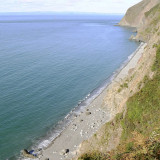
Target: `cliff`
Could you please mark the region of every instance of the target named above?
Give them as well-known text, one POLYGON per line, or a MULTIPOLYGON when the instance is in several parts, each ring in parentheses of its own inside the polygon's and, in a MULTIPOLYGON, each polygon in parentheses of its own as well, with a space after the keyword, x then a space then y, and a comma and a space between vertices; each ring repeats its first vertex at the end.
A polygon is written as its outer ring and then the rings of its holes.
POLYGON ((143 25, 138 28, 138 33, 136 37, 134 38, 144 41, 149 42, 151 40, 156 40, 154 39, 159 38, 159 34, 160 34, 159 30, 160 22, 160 2, 152 8, 147 12, 145 12, 144 17, 145 21, 143 25))
POLYGON ((104 125, 101 129, 90 138, 82 143, 79 148, 78 155, 79 156, 78 160, 84 160, 91 159, 89 160, 99 159, 104 160, 108 159, 117 160, 124 160, 133 159, 138 160, 142 159, 146 160, 151 159, 160 160, 160 99, 160 52, 160 0, 143 0, 143 1, 132 7, 128 9, 128 11, 119 24, 122 26, 136 27, 138 31, 137 35, 134 39, 145 41, 146 45, 144 48, 143 53, 135 67, 128 72, 128 76, 124 78, 120 81, 116 81, 109 89, 104 100, 104 107, 110 106, 110 108, 113 114, 113 119, 109 122, 104 125))
POLYGON ((144 0, 139 3, 135 5, 128 9, 125 15, 121 21, 120 21, 119 25, 123 26, 138 27, 143 26, 145 22, 145 12, 149 11, 152 8, 158 3, 160 2, 160 0, 144 0))

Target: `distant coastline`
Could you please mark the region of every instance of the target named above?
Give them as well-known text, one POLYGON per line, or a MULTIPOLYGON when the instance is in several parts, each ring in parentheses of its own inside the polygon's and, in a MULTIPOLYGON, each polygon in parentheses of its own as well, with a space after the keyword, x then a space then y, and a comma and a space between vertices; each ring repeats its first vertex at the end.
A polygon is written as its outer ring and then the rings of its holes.
POLYGON ((47 11, 49 12, 44 12, 38 11, 40 12, 36 11, 38 12, 0 12, 0 15, 42 15, 40 14, 47 15, 92 15, 90 16, 99 15, 120 15, 124 16, 124 13, 102 13, 88 12, 57 12, 49 11, 51 12, 47 11))

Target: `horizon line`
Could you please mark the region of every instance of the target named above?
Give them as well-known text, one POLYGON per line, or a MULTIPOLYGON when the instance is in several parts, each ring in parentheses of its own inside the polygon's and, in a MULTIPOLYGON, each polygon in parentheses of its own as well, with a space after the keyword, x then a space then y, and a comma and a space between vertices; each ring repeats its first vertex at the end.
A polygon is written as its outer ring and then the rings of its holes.
POLYGON ((126 13, 107 13, 93 12, 61 12, 47 11, 36 11, 28 12, 30 11, 24 12, 18 12, 20 11, 16 12, 12 12, 8 11, 10 12, 0 12, 0 16, 2 14, 28 14, 26 15, 33 14, 64 14, 68 15, 66 14, 78 15, 79 13, 79 15, 83 14, 88 15, 123 15, 126 13))

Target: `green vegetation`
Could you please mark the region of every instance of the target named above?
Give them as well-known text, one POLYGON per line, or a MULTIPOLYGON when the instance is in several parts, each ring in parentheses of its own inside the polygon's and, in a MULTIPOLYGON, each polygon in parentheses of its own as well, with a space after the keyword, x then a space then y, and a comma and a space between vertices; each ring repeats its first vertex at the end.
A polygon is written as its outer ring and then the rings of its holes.
POLYGON ((114 119, 113 121, 109 122, 104 125, 103 134, 102 133, 101 138, 98 143, 100 146, 104 146, 109 144, 108 143, 109 138, 113 132, 121 126, 121 125, 120 123, 123 118, 123 113, 118 113, 114 119))
MULTIPOLYGON (((160 47, 159 42, 153 44, 153 48, 157 48, 156 57, 153 65, 151 69, 154 73, 154 74, 151 80, 148 76, 144 77, 143 81, 138 84, 139 91, 131 97, 129 99, 127 102, 127 109, 124 116, 123 113, 116 116, 116 117, 113 121, 106 124, 106 129, 102 138, 103 144, 108 140, 112 133, 108 131, 111 127, 113 132, 115 130, 113 129, 121 126, 123 130, 121 136, 119 146, 114 150, 107 152, 103 154, 99 151, 95 151, 91 153, 84 154, 79 160, 139 160, 160 160, 160 47)), ((144 14, 148 20, 149 24, 146 25, 142 33, 138 33, 146 40, 150 40, 153 34, 157 36, 160 35, 159 27, 160 17, 160 3, 154 7, 149 11, 144 14)), ((124 88, 128 88, 128 82, 123 83, 118 90, 120 93, 124 88)), ((133 76, 131 80, 135 77, 133 76)))
MULTIPOLYGON (((143 81, 144 86, 134 95, 128 100, 127 105, 127 111, 123 119, 123 114, 118 114, 114 120, 122 125, 123 130, 121 138, 120 143, 116 150, 114 150, 104 155, 98 152, 99 151, 83 155, 79 160, 117 160, 128 160, 132 159, 137 160, 160 160, 160 44, 157 48, 156 58, 152 67, 152 69, 155 73, 153 79, 149 79, 146 75, 143 81)), ((111 124, 113 122, 110 122, 110 126, 111 124)))
POLYGON ((156 71, 156 76, 154 77, 158 78, 160 75, 159 76, 160 72, 160 46, 158 47, 157 48, 157 52, 155 61, 152 67, 152 71, 156 71))
POLYGON ((156 160, 160 159, 160 45, 157 49, 156 58, 154 63, 152 69, 155 73, 153 79, 149 80, 147 76, 145 76, 143 81, 144 85, 142 89, 128 100, 127 105, 127 111, 125 117, 122 121, 121 123, 123 128, 123 133, 122 133, 120 146, 112 153, 115 153, 120 157, 115 159, 123 159, 132 158, 140 160, 141 159, 152 159, 156 160), (153 133, 155 133, 154 136, 153 138, 153 133), (118 149, 118 153, 116 153, 117 151, 118 149))
POLYGON ((155 133, 153 137, 148 138, 148 139, 141 135, 134 131, 132 141, 128 143, 123 146, 121 144, 121 149, 119 146, 119 151, 117 154, 115 151, 109 154, 112 155, 113 155, 111 159, 122 160, 155 160, 159 160, 160 158, 160 143, 158 139, 159 134, 156 134, 156 132, 152 132, 155 133), (118 153, 121 151, 125 151, 126 152, 118 153))
POLYGON ((154 43, 153 46, 153 48, 157 48, 158 47, 157 44, 154 43))
POLYGON ((147 12, 145 14, 146 17, 153 15, 155 15, 158 11, 159 13, 160 4, 157 4, 156 6, 152 8, 147 12))
MULTIPOLYGON (((99 146, 103 146, 103 147, 107 145, 108 145, 108 141, 112 133, 118 129, 120 126, 121 128, 121 121, 123 118, 123 113, 118 113, 114 119, 113 121, 107 123, 103 126, 103 130, 100 131, 103 133, 97 143, 98 143, 99 146)), ((107 157, 107 159, 111 156, 107 153, 102 153, 99 151, 93 149, 93 151, 92 152, 86 153, 80 156, 78 160, 106 160, 107 157)), ((93 136, 95 137, 96 139, 97 134, 93 136)))
POLYGON ((94 151, 96 152, 88 153, 87 153, 81 156, 82 157, 77 160, 106 160, 107 156, 108 155, 105 155, 97 151, 98 152, 94 151))
POLYGON ((124 84, 120 85, 120 89, 119 87, 118 92, 119 94, 124 88, 128 88, 128 83, 126 81, 124 84))
POLYGON ((152 35, 156 33, 158 36, 159 32, 159 27, 158 23, 160 22, 160 3, 158 4, 147 12, 145 14, 146 19, 148 20, 148 24, 144 26, 146 27, 143 28, 143 31, 142 31, 138 34, 141 35, 145 41, 148 41, 152 35))
POLYGON ((149 80, 148 76, 144 76, 143 81, 141 81, 138 85, 138 89, 141 89, 149 80))
MULTIPOLYGON (((135 76, 135 72, 130 78, 129 82, 133 80, 135 76)), ((142 66, 141 65, 141 67, 142 67, 142 66)))
POLYGON ((160 125, 160 77, 160 47, 158 47, 155 61, 152 68, 156 73, 153 79, 149 80, 147 76, 144 77, 144 81, 145 85, 144 86, 141 90, 128 100, 127 104, 128 108, 126 115, 122 123, 123 129, 123 133, 122 137, 126 138, 131 136, 131 134, 136 128, 136 131, 142 134, 146 135, 150 135, 154 128, 159 127, 160 125))

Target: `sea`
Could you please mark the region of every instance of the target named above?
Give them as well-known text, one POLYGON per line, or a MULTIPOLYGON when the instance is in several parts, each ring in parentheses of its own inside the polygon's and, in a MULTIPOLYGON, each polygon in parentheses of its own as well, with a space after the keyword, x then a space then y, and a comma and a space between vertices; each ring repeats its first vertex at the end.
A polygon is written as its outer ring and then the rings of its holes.
POLYGON ((70 122, 72 116, 80 113, 95 97, 99 95, 111 80, 113 76, 129 59, 132 54, 140 44, 129 40, 129 38, 133 33, 134 28, 130 28, 117 26, 123 15, 93 14, 54 14, 50 13, 26 14, 17 14, 12 13, 8 14, 0 14, 0 160, 16 160, 20 155, 21 150, 26 149, 46 148, 65 128, 70 122))

